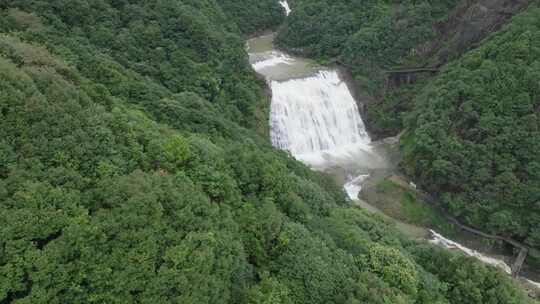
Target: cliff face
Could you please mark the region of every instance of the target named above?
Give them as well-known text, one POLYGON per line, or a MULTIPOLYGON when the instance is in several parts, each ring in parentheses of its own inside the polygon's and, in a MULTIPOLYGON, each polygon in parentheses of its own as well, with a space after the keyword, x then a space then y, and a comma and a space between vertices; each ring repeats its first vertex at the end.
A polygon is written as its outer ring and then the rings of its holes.
POLYGON ((496 32, 510 20, 515 15, 523 10, 536 1, 532 0, 464 0, 450 13, 447 19, 434 25, 437 30, 440 34, 439 38, 424 46, 419 48, 418 52, 426 54, 436 65, 442 65, 452 60, 457 58, 467 51, 477 46, 485 38, 492 33, 496 32))
MULTIPOLYGON (((434 22, 431 26, 435 33, 434 37, 419 44, 412 48, 408 54, 398 59, 403 67, 412 65, 439 68, 450 62, 458 59, 470 50, 480 47, 484 39, 503 28, 514 16, 523 11, 528 7, 538 5, 538 0, 462 0, 441 20, 434 22)), ((364 115, 368 129, 374 138, 381 138, 398 134, 404 127, 401 116, 412 109, 414 98, 436 73, 427 73, 423 72, 406 76, 405 81, 401 78, 405 74, 399 74, 396 82, 394 73, 385 75, 386 85, 374 97, 361 99, 367 105, 364 115)))

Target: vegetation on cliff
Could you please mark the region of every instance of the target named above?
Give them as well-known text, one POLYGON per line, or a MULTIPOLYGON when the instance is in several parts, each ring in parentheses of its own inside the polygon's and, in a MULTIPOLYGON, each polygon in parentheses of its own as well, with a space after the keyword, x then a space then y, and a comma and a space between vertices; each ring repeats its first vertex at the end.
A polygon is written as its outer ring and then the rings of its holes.
POLYGON ((216 2, 222 7, 224 12, 228 15, 237 26, 239 31, 244 34, 251 34, 256 33, 262 30, 272 30, 281 25, 285 18, 285 13, 284 8, 280 5, 276 5, 276 1, 244 0, 245 1, 231 0, 217 0, 216 2))
POLYGON ((363 1, 359 3, 297 0, 295 10, 277 40, 284 46, 315 56, 338 57, 351 71, 364 90, 380 100, 367 106, 367 114, 372 130, 384 135, 392 135, 406 128, 410 131, 404 141, 405 169, 422 187, 438 197, 446 208, 465 223, 502 236, 513 237, 536 249, 540 248, 540 152, 539 84, 540 68, 540 37, 539 10, 536 4, 531 5, 526 12, 511 19, 506 15, 497 16, 486 12, 505 10, 510 14, 528 6, 528 1, 494 1, 469 1, 464 4, 458 1, 406 1, 398 3, 383 1, 363 1), (429 76, 415 75, 416 83, 393 86, 391 77, 385 72, 399 66, 430 65, 429 51, 432 50, 436 64, 446 63, 444 58, 454 58, 432 82, 429 76), (486 27, 499 28, 500 23, 509 21, 508 25, 484 41, 475 49, 461 56, 476 40, 485 35, 486 27), (462 15, 468 13, 473 26, 469 36, 465 38, 455 22, 468 20, 462 15), (438 28, 447 32, 452 23, 458 33, 441 38, 438 28), (447 21, 448 14, 454 8, 455 21, 447 21), (477 24, 483 13, 487 16, 486 24, 477 24), (446 50, 455 50, 450 54, 443 54, 446 50), (320 31, 329 35, 314 35, 320 31), (445 38, 459 40, 441 41, 445 38), (443 43, 451 44, 447 49, 443 43))

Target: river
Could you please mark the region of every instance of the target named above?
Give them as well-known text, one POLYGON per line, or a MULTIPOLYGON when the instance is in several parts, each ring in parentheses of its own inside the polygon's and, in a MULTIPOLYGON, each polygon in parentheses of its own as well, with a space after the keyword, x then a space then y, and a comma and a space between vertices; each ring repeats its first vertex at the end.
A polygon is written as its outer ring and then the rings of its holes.
MULTIPOLYGON (((247 45, 250 61, 254 70, 265 77, 272 93, 270 116, 270 138, 275 147, 289 152, 292 156, 316 170, 329 173, 342 185, 352 201, 360 207, 388 217, 375 207, 359 199, 358 195, 366 179, 374 180, 386 176, 394 170, 396 164, 393 155, 392 145, 387 141, 373 142, 367 132, 358 107, 351 90, 338 70, 333 68, 322 66, 311 60, 292 56, 276 49, 273 44, 274 34, 269 34, 248 40, 247 45)), ((452 250, 459 250, 484 262, 499 268, 508 273, 511 269, 501 257, 483 253, 446 238, 437 232, 390 218, 395 222, 398 229, 411 237, 425 240, 452 250)), ((286 1, 279 1, 288 15, 291 11, 286 1)), ((538 288, 539 284, 529 281, 538 288)))

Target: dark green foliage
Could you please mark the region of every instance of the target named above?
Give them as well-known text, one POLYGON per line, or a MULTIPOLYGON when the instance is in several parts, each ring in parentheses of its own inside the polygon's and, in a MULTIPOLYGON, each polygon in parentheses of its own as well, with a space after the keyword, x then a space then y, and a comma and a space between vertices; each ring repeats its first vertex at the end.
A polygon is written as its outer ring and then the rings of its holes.
MULTIPOLYGON (((447 278, 413 260, 414 244, 401 236, 391 225, 361 210, 349 208, 344 193, 327 176, 315 173, 283 152, 274 151, 258 132, 260 124, 267 124, 261 85, 249 68, 237 24, 229 20, 215 1, 83 1, 21 1, 0 2, 0 224, 0 303, 392 303, 455 303, 443 287, 447 278)), ((493 281, 490 290, 516 292, 505 277, 493 281)))
POLYGON ((230 0, 215 0, 222 7, 224 11, 235 23, 240 31, 245 34, 253 34, 265 30, 273 29, 280 25, 285 18, 285 12, 283 7, 277 1, 269 0, 246 0, 242 1, 230 0))
POLYGON ((405 85, 399 87, 388 91, 381 99, 376 102, 368 103, 366 109, 366 121, 371 131, 379 137, 389 137, 397 135, 404 127, 403 116, 412 111, 414 104, 413 100, 417 92, 425 85, 425 81, 422 80, 415 84, 405 85))
POLYGON ((341 0, 337 1, 319 0, 315 1, 296 0, 292 15, 286 20, 284 28, 280 32, 277 41, 282 45, 309 55, 320 57, 331 57, 340 56, 349 64, 353 65, 364 64, 382 67, 387 67, 395 64, 413 48, 436 34, 432 26, 433 21, 443 16, 446 11, 458 1, 453 0, 443 1, 383 1, 379 0, 357 1, 351 1, 341 0))
POLYGON ((407 166, 425 188, 440 195, 442 201, 451 212, 467 223, 481 228, 492 233, 514 237, 523 240, 532 246, 538 246, 537 242, 540 219, 540 170, 540 120, 538 116, 540 107, 540 85, 538 81, 540 74, 540 10, 532 9, 513 20, 510 25, 493 36, 480 47, 449 66, 416 98, 416 108, 410 117, 409 125, 411 132, 405 146, 406 155, 405 160, 407 166))

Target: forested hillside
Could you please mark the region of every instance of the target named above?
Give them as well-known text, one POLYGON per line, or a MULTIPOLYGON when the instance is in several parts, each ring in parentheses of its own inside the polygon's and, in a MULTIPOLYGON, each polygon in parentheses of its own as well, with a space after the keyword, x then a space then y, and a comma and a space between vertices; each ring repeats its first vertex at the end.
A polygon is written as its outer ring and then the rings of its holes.
POLYGON ((408 126, 410 133, 405 141, 406 162, 412 173, 426 188, 439 195, 444 205, 467 223, 496 234, 518 238, 533 247, 540 248, 540 38, 540 9, 535 8, 513 19, 511 24, 484 42, 482 46, 449 65, 441 73, 416 99, 415 111, 411 113, 408 126))
POLYGON ((276 1, 244 0, 245 1, 231 0, 217 0, 217 1, 227 15, 231 17, 233 21, 238 27, 239 31, 244 34, 253 34, 260 31, 273 30, 277 28, 284 21, 285 17, 284 11, 282 6, 276 5, 276 1))
POLYGON ((376 105, 368 104, 365 119, 371 132, 380 137, 396 135, 403 126, 400 113, 412 109, 409 96, 411 92, 405 87, 394 95, 383 93, 385 86, 385 71, 404 66, 418 66, 422 64, 417 55, 422 53, 424 44, 437 37, 439 31, 432 25, 445 18, 447 14, 460 0, 431 1, 390 1, 376 0, 362 1, 296 0, 293 14, 286 21, 277 38, 277 43, 290 51, 322 59, 336 61, 348 68, 363 92, 375 96, 380 102, 376 105))
POLYGON ((294 12, 286 21, 278 36, 277 43, 290 51, 332 62, 337 62, 346 67, 352 74, 363 94, 369 96, 365 111, 365 119, 372 134, 378 138, 397 135, 404 127, 403 114, 412 110, 414 96, 425 85, 428 74, 416 74, 399 81, 397 89, 388 78, 388 71, 421 67, 436 68, 458 58, 466 51, 479 45, 482 40, 492 32, 498 30, 514 16, 536 0, 471 0, 419 1, 389 1, 377 0, 361 1, 295 0, 294 5, 294 12))
POLYGON ((410 130, 403 142, 405 155, 404 166, 407 173, 425 189, 436 196, 449 211, 465 223, 490 233, 517 239, 536 249, 540 249, 540 117, 540 89, 538 80, 540 75, 540 11, 536 1, 402 1, 398 3, 390 1, 318 1, 296 0, 295 10, 280 33, 278 42, 289 49, 321 58, 336 58, 351 71, 362 90, 378 101, 368 105, 367 119, 375 133, 393 136, 404 129, 410 130), (392 85, 388 70, 404 67, 439 67, 443 70, 433 80, 430 75, 415 75, 416 82, 392 85), (512 18, 513 14, 528 7, 525 12, 512 18), (496 33, 483 40, 491 31, 496 33))
POLYGON ((117 1, 109 0, 69 0, 36 1, 16 0, 0 2, 0 229, 0 303, 414 303, 528 303, 521 291, 500 271, 469 258, 403 238, 389 222, 350 206, 343 192, 327 176, 315 173, 283 152, 275 151, 266 140, 267 102, 262 85, 249 66, 242 36, 278 24, 271 16, 281 9, 273 0, 259 1, 260 6, 239 6, 240 1, 186 0, 117 1))
POLYGON ((456 4, 458 0, 434 1, 384 1, 378 0, 360 1, 294 0, 294 13, 286 22, 278 37, 278 43, 311 56, 324 56, 331 57, 341 55, 354 56, 368 60, 376 60, 375 64, 396 61, 405 53, 422 41, 435 35, 432 26, 432 21, 444 16, 446 12, 456 4), (355 48, 346 50, 349 46, 355 48), (354 50, 358 54, 351 54, 354 50))

